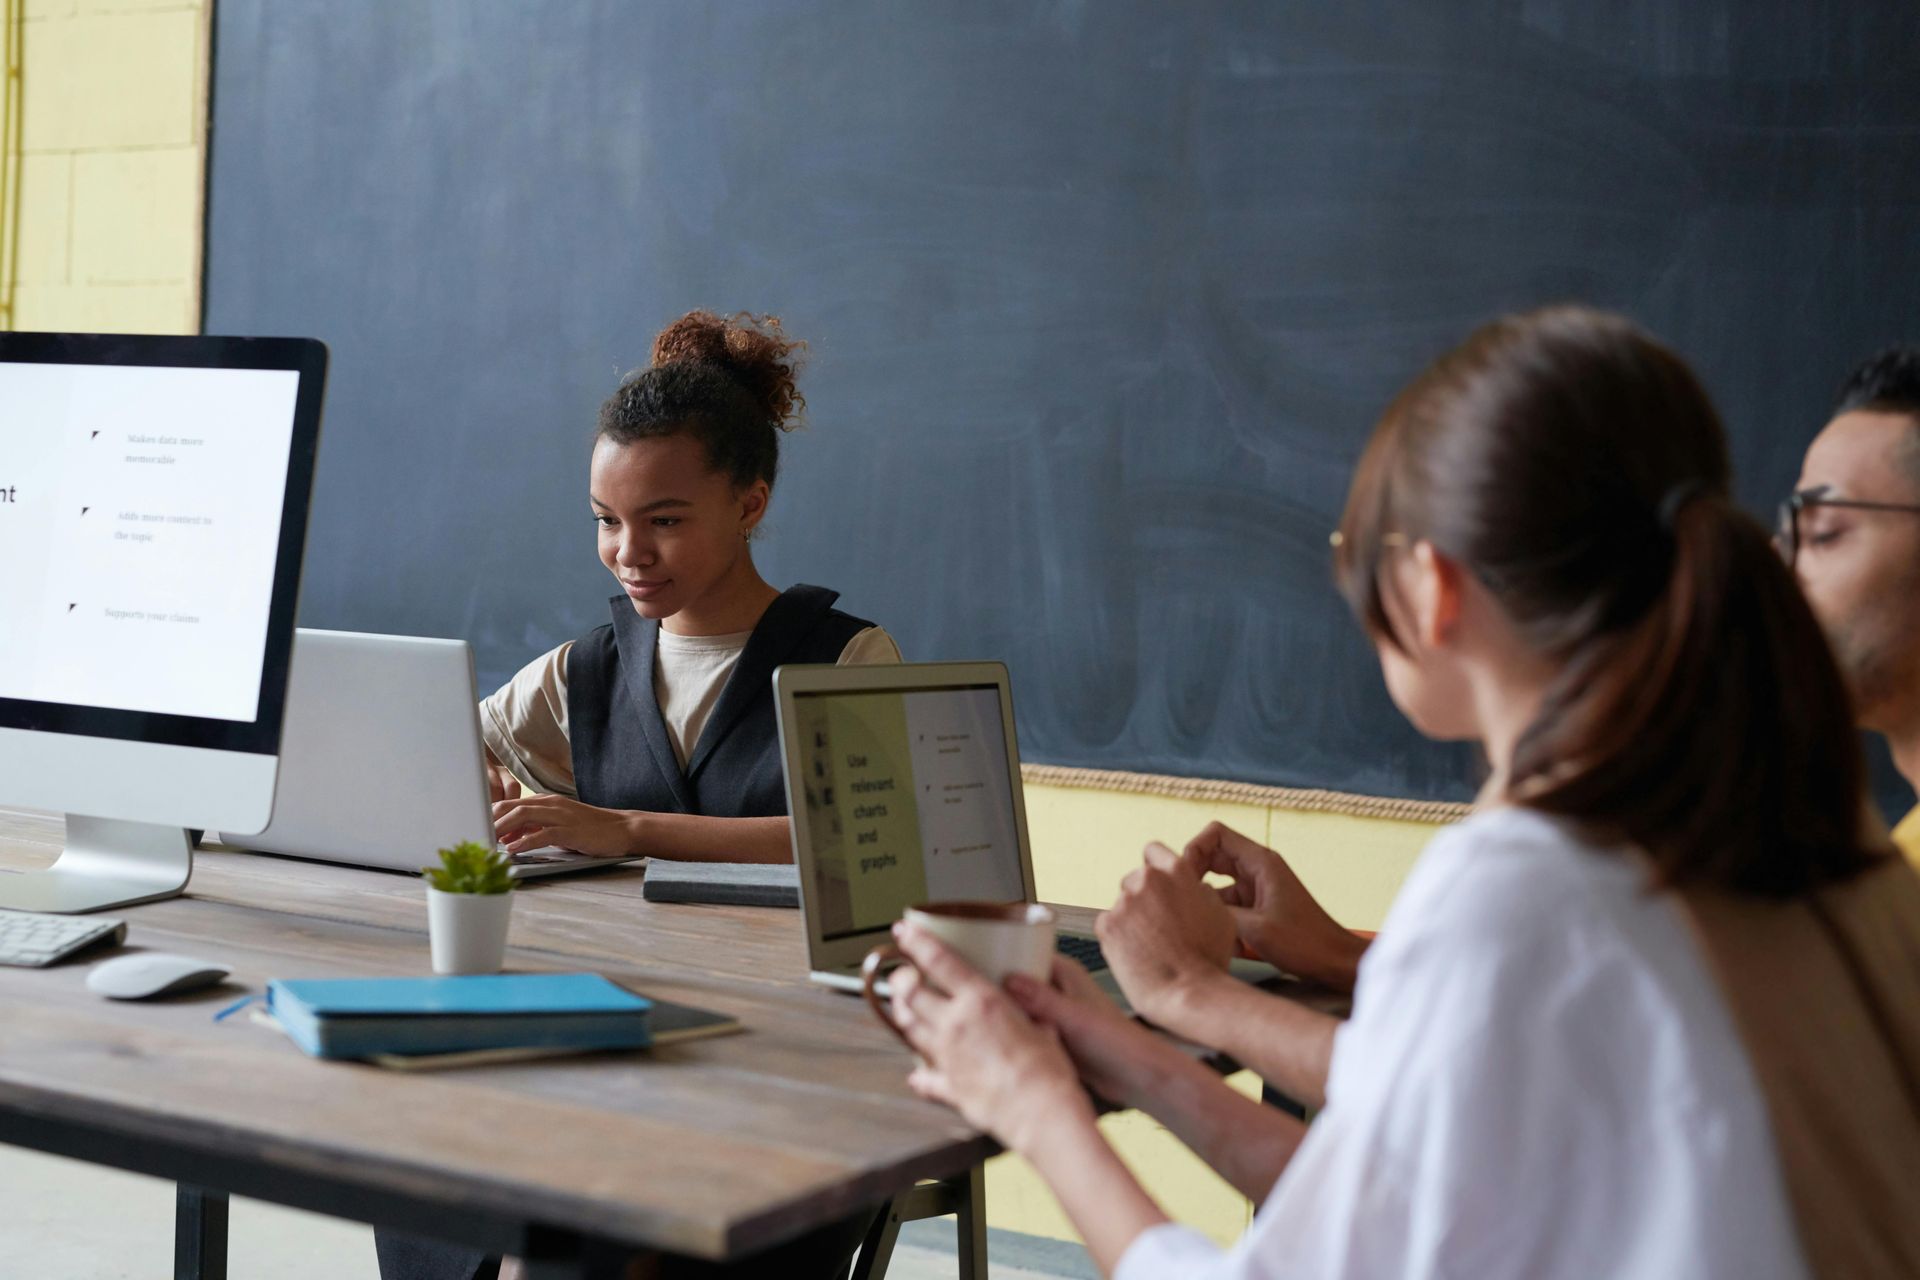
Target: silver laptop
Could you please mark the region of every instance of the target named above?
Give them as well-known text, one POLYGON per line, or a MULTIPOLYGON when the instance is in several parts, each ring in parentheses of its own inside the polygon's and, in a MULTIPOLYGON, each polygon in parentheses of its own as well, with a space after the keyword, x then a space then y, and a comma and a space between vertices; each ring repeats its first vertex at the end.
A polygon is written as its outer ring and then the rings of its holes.
MULTIPOLYGON (((437 849, 469 840, 495 847, 470 649, 464 641, 297 629, 294 640, 272 821, 259 835, 234 837, 233 844, 249 850, 415 872, 434 861, 437 849)), ((512 875, 526 877, 623 865, 638 859, 606 859, 546 848, 517 856, 512 875)))
MULTIPOLYGON (((944 900, 1034 901, 1034 882, 1007 671, 1000 662, 868 666, 783 666, 774 678, 782 754, 812 979, 825 985, 858 990, 860 964, 870 949, 889 940, 889 928, 911 904, 944 900)), ((1106 968, 1091 935, 1062 934, 1059 947, 1098 972, 1106 968)))

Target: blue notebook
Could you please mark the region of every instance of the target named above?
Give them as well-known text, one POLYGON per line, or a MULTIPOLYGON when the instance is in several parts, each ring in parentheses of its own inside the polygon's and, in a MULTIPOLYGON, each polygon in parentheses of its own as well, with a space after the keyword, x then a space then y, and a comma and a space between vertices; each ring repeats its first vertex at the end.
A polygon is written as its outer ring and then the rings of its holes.
POLYGON ((627 1049, 648 1046, 650 1002, 595 974, 516 974, 418 978, 275 980, 268 984, 267 1008, 291 1038, 310 1055, 326 1058, 363 1058, 378 1054, 413 1055, 510 1048, 627 1049))

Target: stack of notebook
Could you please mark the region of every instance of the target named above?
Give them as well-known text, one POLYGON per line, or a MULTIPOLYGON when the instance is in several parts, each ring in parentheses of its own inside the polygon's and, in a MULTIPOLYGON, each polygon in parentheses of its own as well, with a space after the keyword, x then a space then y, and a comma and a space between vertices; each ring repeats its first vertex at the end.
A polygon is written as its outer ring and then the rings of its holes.
POLYGON ((722 1015, 649 1001, 595 974, 511 974, 451 977, 295 980, 269 983, 266 1008, 281 1028, 307 1053, 321 1058, 389 1060, 476 1054, 503 1055, 643 1048, 668 1041, 738 1029, 738 1023, 722 1015))

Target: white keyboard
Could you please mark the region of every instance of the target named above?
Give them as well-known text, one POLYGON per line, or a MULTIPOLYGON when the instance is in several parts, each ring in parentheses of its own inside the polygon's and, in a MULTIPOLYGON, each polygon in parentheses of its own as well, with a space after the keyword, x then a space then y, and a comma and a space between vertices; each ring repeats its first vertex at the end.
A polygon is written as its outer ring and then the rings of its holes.
POLYGON ((104 941, 120 942, 125 938, 126 926, 124 920, 84 915, 73 915, 0 910, 0 965, 35 967, 49 965, 78 951, 104 941))

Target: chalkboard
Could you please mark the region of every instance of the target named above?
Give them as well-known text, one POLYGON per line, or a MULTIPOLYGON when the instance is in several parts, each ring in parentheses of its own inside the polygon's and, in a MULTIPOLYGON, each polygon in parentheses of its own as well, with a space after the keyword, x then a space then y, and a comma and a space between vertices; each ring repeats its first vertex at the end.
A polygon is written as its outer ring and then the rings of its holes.
POLYGON ((316 335, 334 352, 301 617, 305 625, 469 637, 487 689, 542 650, 606 621, 612 585, 595 558, 584 482, 593 412, 664 322, 693 306, 777 312, 811 347, 809 428, 790 439, 760 564, 772 582, 817 581, 895 633, 910 658, 1007 660, 1027 759, 1440 799, 1469 794, 1475 762, 1412 733, 1385 697, 1371 651, 1330 587, 1327 543, 1355 457, 1387 397, 1424 363, 1492 313, 1571 298, 1628 311, 1695 360, 1734 432, 1744 500, 1771 511, 1848 365, 1885 341, 1920 335, 1920 9, 1905 0, 1806 5, 1775 0, 1248 3, 733 0, 723 3, 224 0, 217 6, 205 329, 316 335))

